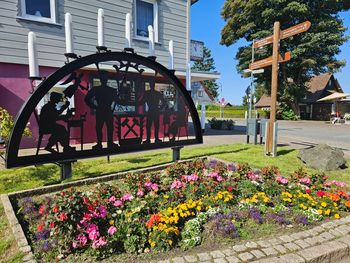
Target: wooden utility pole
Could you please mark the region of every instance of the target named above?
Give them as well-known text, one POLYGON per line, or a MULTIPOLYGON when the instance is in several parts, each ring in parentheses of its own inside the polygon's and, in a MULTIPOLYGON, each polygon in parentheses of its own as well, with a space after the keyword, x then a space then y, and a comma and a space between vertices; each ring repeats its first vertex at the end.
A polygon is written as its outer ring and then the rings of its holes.
POLYGON ((271 94, 271 102, 270 119, 268 131, 267 136, 267 154, 272 154, 273 152, 274 130, 274 124, 276 120, 276 107, 277 101, 278 79, 278 69, 279 65, 278 61, 279 55, 280 33, 280 22, 275 22, 274 25, 273 44, 272 67, 272 71, 271 94))

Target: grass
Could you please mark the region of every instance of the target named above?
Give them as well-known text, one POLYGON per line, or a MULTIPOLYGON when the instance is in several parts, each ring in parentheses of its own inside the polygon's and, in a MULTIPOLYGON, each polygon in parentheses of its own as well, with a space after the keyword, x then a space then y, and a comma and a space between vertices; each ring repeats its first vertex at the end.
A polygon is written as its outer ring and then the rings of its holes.
MULTIPOLYGON (((263 147, 258 145, 234 144, 230 145, 191 147, 184 148, 181 152, 181 159, 200 157, 208 155, 238 163, 248 163, 255 168, 261 168, 265 166, 278 166, 284 175, 288 175, 301 167, 312 173, 316 173, 316 170, 306 168, 303 164, 297 157, 298 151, 285 147, 279 147, 277 158, 263 156, 263 147)), ((79 161, 74 164, 73 169, 74 176, 71 180, 75 180, 112 173, 131 170, 139 168, 152 166, 171 162, 172 154, 170 150, 163 150, 143 153, 126 154, 112 157, 109 164, 106 158, 92 159, 79 161)), ((59 183, 60 174, 59 167, 53 164, 48 164, 35 167, 30 167, 6 170, 0 170, 0 193, 6 193, 59 183)), ((0 205, 0 262, 22 262, 22 254, 18 252, 17 245, 8 225, 7 220, 2 205, 0 205)), ((350 168, 325 173, 331 178, 346 182, 350 186, 350 168)), ((348 160, 348 167, 350 167, 350 160, 348 160)))

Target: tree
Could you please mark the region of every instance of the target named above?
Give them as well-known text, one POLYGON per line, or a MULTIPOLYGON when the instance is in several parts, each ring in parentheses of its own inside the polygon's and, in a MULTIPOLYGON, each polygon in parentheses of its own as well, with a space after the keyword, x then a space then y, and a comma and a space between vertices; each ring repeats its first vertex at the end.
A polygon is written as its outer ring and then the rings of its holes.
MULTIPOLYGON (((216 69, 214 60, 211 53, 210 49, 204 46, 203 51, 203 61, 196 61, 193 65, 191 70, 195 70, 207 72, 212 71, 216 69)), ((215 80, 205 80, 204 83, 215 99, 217 99, 219 95, 218 91, 219 87, 215 80)))
MULTIPOLYGON (((241 38, 251 43, 255 39, 260 39, 272 34, 273 25, 275 21, 280 21, 282 30, 307 20, 311 21, 312 25, 309 31, 281 41, 280 52, 292 51, 292 60, 280 65, 279 80, 278 100, 285 103, 299 116, 299 102, 305 96, 307 89, 306 84, 312 76, 328 72, 332 73, 336 72, 345 65, 345 61, 338 60, 336 56, 340 53, 340 46, 348 40, 348 36, 344 34, 346 30, 338 14, 341 11, 350 10, 350 0, 344 0, 239 0, 226 0, 222 11, 222 15, 226 23, 221 33, 221 44, 229 46, 235 43, 241 38)), ((251 59, 251 45, 240 47, 236 55, 238 62, 237 69, 240 73, 249 66, 251 59)), ((259 74, 257 82, 265 86, 266 90, 270 95, 271 83, 271 70, 269 67, 264 74, 259 74)), ((257 60, 272 56, 272 44, 257 51, 255 58, 257 60)))

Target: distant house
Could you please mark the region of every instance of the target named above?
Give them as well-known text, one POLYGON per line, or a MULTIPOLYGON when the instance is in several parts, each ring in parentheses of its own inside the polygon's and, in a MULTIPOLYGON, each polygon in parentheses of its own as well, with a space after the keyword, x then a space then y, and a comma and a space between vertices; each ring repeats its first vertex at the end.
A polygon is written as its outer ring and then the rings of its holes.
POLYGON ((255 105, 255 108, 258 110, 270 110, 271 104, 271 97, 267 95, 263 95, 255 105))
POLYGON ((204 82, 199 81, 197 82, 193 82, 191 88, 191 96, 196 106, 204 104, 204 105, 211 104, 215 102, 215 99, 209 90, 204 83, 204 82))
MULTIPOLYGON (((300 111, 300 115, 301 119, 312 120, 329 120, 332 113, 334 115, 336 111, 340 111, 343 115, 346 112, 350 112, 350 101, 339 101, 336 106, 334 102, 330 101, 318 102, 318 100, 325 97, 329 95, 333 92, 343 92, 343 91, 339 83, 333 74, 322 74, 324 75, 315 76, 307 83, 308 91, 305 97, 301 101, 299 105, 300 111)), ((255 105, 256 109, 270 110, 271 101, 271 97, 267 95, 263 95, 260 99, 255 105)))
POLYGON ((333 101, 328 101, 318 102, 318 100, 325 97, 329 95, 333 92, 338 92, 342 93, 343 91, 338 81, 333 74, 325 74, 313 77, 307 85, 308 87, 308 91, 305 97, 300 104, 300 114, 302 119, 319 120, 330 120, 331 114, 335 114, 336 110, 343 113, 350 111, 350 104, 345 102, 337 102, 337 108, 333 101))

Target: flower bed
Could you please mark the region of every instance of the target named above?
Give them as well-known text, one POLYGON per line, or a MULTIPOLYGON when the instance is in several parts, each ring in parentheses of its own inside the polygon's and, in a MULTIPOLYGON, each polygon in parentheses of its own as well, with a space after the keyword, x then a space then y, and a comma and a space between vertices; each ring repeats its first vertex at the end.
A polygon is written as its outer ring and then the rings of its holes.
POLYGON ((287 177, 282 176, 277 167, 268 167, 255 171, 245 164, 226 164, 216 161, 205 161, 201 159, 196 161, 180 164, 173 164, 163 171, 129 174, 126 179, 82 189, 69 189, 50 196, 28 197, 18 200, 18 207, 35 255, 38 260, 49 262, 69 256, 84 253, 92 257, 100 259, 113 254, 122 253, 138 254, 153 251, 165 251, 177 247, 188 249, 200 244, 204 237, 211 236, 220 239, 234 239, 247 237, 254 227, 259 228, 264 224, 279 226, 307 225, 328 218, 340 218, 342 214, 350 211, 350 199, 344 183, 336 181, 328 181, 325 175, 307 175, 302 169, 287 177))

